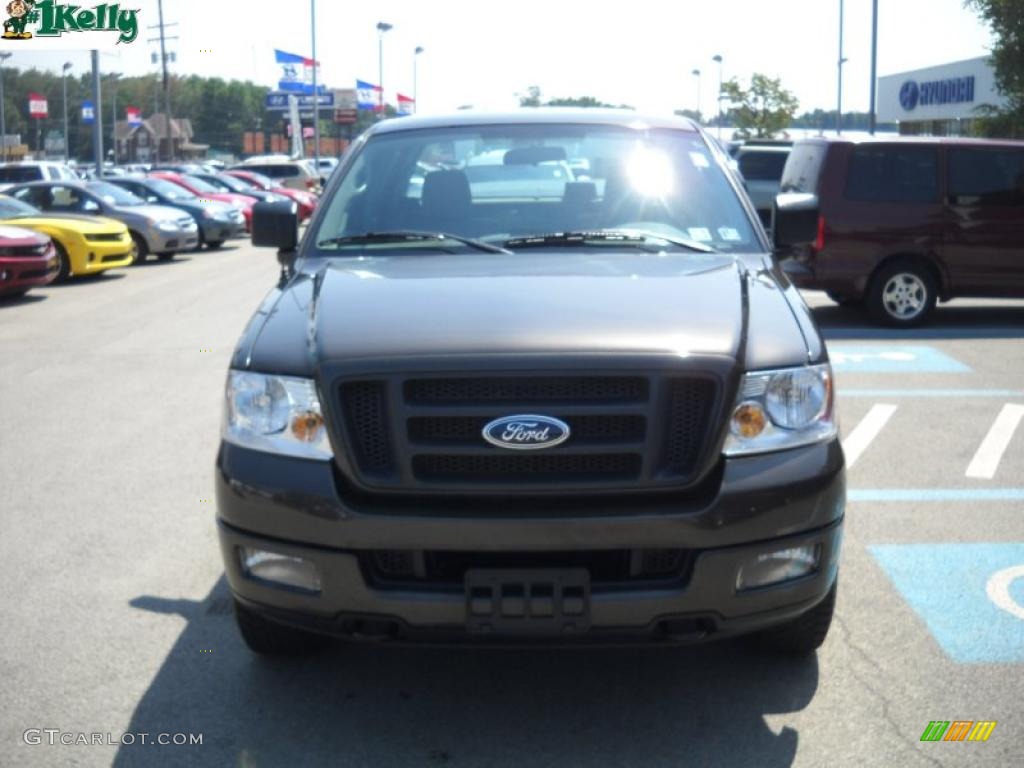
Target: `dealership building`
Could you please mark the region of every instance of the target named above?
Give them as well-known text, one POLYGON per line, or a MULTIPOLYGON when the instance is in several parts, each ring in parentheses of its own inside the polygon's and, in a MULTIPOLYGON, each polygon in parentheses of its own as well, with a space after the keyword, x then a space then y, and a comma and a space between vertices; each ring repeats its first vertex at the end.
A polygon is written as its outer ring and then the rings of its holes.
POLYGON ((971 123, 983 113, 978 108, 1004 106, 1005 100, 996 90, 994 70, 988 57, 980 57, 882 77, 878 79, 877 110, 879 122, 895 122, 899 124, 899 133, 906 135, 956 136, 971 134, 971 123))

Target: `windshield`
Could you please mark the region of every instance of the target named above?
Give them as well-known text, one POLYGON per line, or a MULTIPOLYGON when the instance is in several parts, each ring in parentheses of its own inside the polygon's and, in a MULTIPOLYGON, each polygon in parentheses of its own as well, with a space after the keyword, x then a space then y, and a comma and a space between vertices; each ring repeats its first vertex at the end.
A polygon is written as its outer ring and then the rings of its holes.
POLYGON ((196 176, 188 175, 182 175, 183 181, 193 188, 197 193, 206 194, 217 194, 223 191, 196 176))
POLYGON ((231 191, 244 193, 247 189, 251 190, 252 186, 246 184, 235 177, 224 175, 217 175, 212 182, 231 191))
POLYGON ((101 198, 109 205, 118 206, 131 206, 142 205, 145 201, 132 193, 116 185, 105 182, 93 182, 88 185, 88 189, 101 198))
POLYGON ((257 172, 246 172, 248 177, 241 177, 233 176, 233 178, 237 178, 245 184, 251 184, 252 186, 266 190, 271 188, 277 186, 276 182, 269 177, 257 172))
MULTIPOLYGON (((758 247, 755 231, 739 199, 702 137, 696 132, 677 130, 637 130, 627 126, 546 125, 484 126, 399 132, 371 137, 357 155, 328 206, 314 239, 326 253, 341 247, 336 239, 392 231, 443 232, 493 243, 542 233, 633 230, 691 241, 722 251, 740 251, 758 247)), ((363 248, 397 248, 395 242, 364 243, 363 248)))
POLYGON ((11 198, 0 198, 0 218, 4 219, 9 218, 23 216, 34 216, 40 213, 38 209, 22 201, 11 198))
POLYGON ((152 178, 146 181, 148 187, 158 194, 170 200, 177 201, 187 201, 196 199, 196 195, 177 184, 162 179, 152 178))

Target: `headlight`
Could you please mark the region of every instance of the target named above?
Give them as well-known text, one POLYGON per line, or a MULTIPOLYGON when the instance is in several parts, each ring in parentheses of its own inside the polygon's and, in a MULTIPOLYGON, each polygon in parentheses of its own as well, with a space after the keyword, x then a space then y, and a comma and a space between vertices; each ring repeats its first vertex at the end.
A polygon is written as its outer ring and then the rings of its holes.
POLYGON ((226 389, 226 409, 222 436, 225 441, 241 446, 268 452, 312 459, 330 459, 333 455, 328 439, 323 414, 313 381, 308 379, 235 371, 230 371, 226 389))
POLYGON ((747 373, 743 380, 738 400, 730 420, 730 432, 723 450, 726 456, 733 456, 777 451, 832 439, 837 435, 838 430, 833 407, 833 378, 831 368, 828 364, 772 371, 747 373))
POLYGON ((161 220, 156 222, 157 228, 165 232, 174 232, 178 231, 179 227, 175 221, 171 220, 161 220))

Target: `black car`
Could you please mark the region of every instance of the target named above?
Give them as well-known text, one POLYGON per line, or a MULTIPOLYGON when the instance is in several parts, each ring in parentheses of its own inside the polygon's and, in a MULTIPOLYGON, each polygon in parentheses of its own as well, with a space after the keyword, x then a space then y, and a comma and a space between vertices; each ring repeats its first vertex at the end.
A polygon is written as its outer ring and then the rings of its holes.
POLYGON ((252 317, 231 360, 215 482, 222 553, 242 636, 257 653, 299 652, 320 646, 326 637, 480 644, 678 643, 747 633, 771 648, 807 654, 823 643, 833 615, 845 501, 844 459, 837 433, 832 375, 824 343, 803 300, 778 267, 774 254, 815 239, 818 213, 805 195, 780 199, 771 245, 738 181, 699 127, 687 120, 602 110, 532 111, 490 116, 471 113, 380 122, 361 136, 334 175, 300 244, 294 203, 258 203, 254 212, 253 243, 278 248, 282 279, 252 317), (475 157, 496 154, 521 172, 470 180, 475 157), (589 178, 552 186, 550 168, 585 161, 589 178))
POLYGON ((205 245, 211 249, 220 248, 226 240, 244 233, 245 229, 245 221, 243 213, 233 206, 216 201, 202 200, 179 185, 158 178, 136 177, 120 177, 108 179, 109 183, 114 184, 127 190, 149 203, 156 203, 181 210, 190 214, 197 223, 199 231, 199 245, 205 245))

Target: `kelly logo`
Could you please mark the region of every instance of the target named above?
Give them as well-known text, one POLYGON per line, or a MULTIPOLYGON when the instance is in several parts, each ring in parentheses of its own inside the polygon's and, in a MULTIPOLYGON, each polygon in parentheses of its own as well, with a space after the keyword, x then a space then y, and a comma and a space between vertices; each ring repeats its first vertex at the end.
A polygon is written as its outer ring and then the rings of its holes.
POLYGON ((997 721, 930 721, 919 741, 935 742, 940 741, 954 742, 973 741, 983 742, 988 740, 997 725, 997 721))
POLYGON ((30 39, 34 34, 26 29, 29 24, 37 25, 34 35, 38 37, 58 37, 70 32, 94 31, 119 33, 118 43, 131 43, 138 37, 138 10, 122 8, 119 4, 101 4, 88 8, 76 5, 58 3, 53 0, 13 0, 5 7, 9 17, 4 23, 3 39, 30 39))

